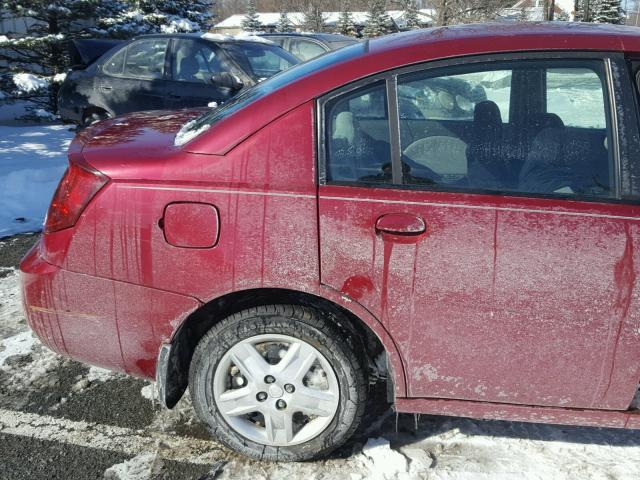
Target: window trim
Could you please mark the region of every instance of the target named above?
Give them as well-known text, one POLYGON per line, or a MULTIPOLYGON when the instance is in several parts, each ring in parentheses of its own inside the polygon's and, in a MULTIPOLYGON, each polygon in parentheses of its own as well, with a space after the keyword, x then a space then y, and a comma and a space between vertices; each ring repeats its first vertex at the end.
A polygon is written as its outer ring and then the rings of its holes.
POLYGON ((626 98, 623 92, 618 92, 613 88, 615 79, 613 65, 618 65, 625 60, 621 52, 594 52, 563 50, 524 52, 463 56, 441 60, 432 60, 379 73, 360 79, 329 92, 316 100, 316 141, 318 186, 330 185, 369 188, 385 188, 434 192, 464 194, 494 195, 524 198, 542 198, 603 203, 630 203, 629 199, 624 197, 621 186, 621 180, 623 176, 620 143, 620 120, 617 114, 617 97, 626 98), (436 188, 425 185, 408 185, 396 180, 396 170, 401 171, 400 149, 393 146, 400 146, 400 125, 397 107, 393 116, 390 107, 397 104, 397 77, 404 74, 454 66, 524 60, 564 60, 597 60, 602 62, 604 75, 602 84, 604 97, 607 128, 607 138, 611 145, 611 162, 613 166, 612 179, 613 189, 612 196, 607 198, 578 195, 532 193, 478 189, 456 189, 446 185, 436 188), (327 181, 327 156, 325 107, 327 103, 341 96, 380 80, 385 80, 387 87, 387 99, 389 110, 389 127, 393 178, 391 183, 382 183, 355 181, 327 181))

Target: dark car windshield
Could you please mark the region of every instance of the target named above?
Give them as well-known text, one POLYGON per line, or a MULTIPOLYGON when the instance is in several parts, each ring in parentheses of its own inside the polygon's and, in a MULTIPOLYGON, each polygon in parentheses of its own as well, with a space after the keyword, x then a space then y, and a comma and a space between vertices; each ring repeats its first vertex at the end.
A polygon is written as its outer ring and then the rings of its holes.
POLYGON ((265 43, 242 42, 221 44, 222 48, 252 76, 255 81, 260 81, 270 77, 299 63, 298 59, 278 46, 265 43))
POLYGON ((175 145, 183 145, 207 129, 216 122, 244 108, 255 101, 291 83, 328 66, 345 61, 363 54, 368 46, 367 42, 352 45, 339 50, 333 51, 309 61, 299 64, 247 89, 221 106, 185 124, 176 137, 175 145))

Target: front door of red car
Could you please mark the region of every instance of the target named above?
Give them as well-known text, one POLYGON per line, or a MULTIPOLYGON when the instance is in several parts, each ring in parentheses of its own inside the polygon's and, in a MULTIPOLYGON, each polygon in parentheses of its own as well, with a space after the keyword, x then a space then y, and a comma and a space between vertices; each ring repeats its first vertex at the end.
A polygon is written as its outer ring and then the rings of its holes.
POLYGON ((630 403, 640 375, 637 300, 634 252, 640 245, 638 210, 620 202, 615 144, 607 88, 609 64, 600 58, 556 59, 530 55, 523 58, 510 57, 488 63, 482 61, 406 71, 353 86, 320 102, 324 120, 319 199, 322 282, 365 306, 395 338, 405 366, 409 396, 570 407, 625 409, 630 403))

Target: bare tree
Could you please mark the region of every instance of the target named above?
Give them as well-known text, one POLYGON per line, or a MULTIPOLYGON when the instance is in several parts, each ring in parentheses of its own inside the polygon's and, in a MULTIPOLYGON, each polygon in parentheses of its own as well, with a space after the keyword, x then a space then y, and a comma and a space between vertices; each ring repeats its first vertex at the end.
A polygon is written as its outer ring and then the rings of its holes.
POLYGON ((495 18, 498 13, 503 9, 513 4, 513 0, 435 0, 432 7, 436 10, 435 19, 437 24, 443 26, 461 23, 469 23, 486 21, 495 18))
POLYGON ((549 21, 553 21, 555 16, 555 0, 546 0, 544 1, 543 10, 543 19, 549 21))

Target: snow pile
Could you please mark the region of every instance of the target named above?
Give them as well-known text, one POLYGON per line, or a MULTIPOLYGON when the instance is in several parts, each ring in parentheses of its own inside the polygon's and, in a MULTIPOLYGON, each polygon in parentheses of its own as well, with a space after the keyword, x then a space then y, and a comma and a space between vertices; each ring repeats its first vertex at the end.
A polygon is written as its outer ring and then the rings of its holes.
POLYGON ((124 378, 124 374, 99 367, 91 366, 87 374, 76 377, 76 382, 72 387, 72 393, 81 393, 88 389, 92 385, 99 383, 104 383, 113 380, 124 378))
POLYGON ((97 382, 105 382, 116 378, 121 375, 116 372, 98 367, 91 366, 88 373, 86 377, 88 381, 92 383, 97 382))
POLYGON ((391 449, 389 441, 383 438, 371 438, 366 443, 362 451, 362 461, 364 465, 369 471, 368 479, 375 480, 392 480, 408 473, 408 465, 407 458, 400 453, 391 449))
POLYGON ((114 465, 105 471, 104 476, 104 480, 145 480, 155 478, 161 472, 163 465, 161 458, 156 453, 145 453, 136 456, 129 460, 119 464, 114 465))
POLYGON ((185 144, 210 128, 212 124, 206 123, 198 128, 193 128, 196 123, 197 119, 186 123, 177 133, 174 142, 174 146, 181 146, 185 144))
POLYGON ((32 111, 32 114, 39 119, 53 121, 57 119, 56 115, 44 109, 40 108, 39 108, 32 111))
POLYGON ((155 384, 154 383, 150 383, 141 389, 141 396, 153 402, 155 400, 156 396, 155 384))
POLYGON ((67 165, 67 149, 73 134, 63 125, 50 125, 48 126, 16 127, 0 127, 0 200, 0 238, 22 232, 39 231, 54 191, 67 165))
POLYGON ((12 46, 21 47, 27 46, 27 45, 36 41, 42 44, 57 42, 64 39, 66 35, 58 33, 60 34, 50 34, 42 36, 37 37, 33 37, 27 36, 16 38, 9 38, 4 35, 0 36, 0 44, 4 44, 8 43, 12 46))
POLYGON ((53 82, 56 83, 63 83, 66 78, 67 74, 65 73, 59 73, 55 75, 54 75, 52 79, 53 82))
POLYGON ((220 42, 221 41, 225 41, 240 40, 256 42, 273 45, 276 43, 266 38, 255 35, 255 32, 250 33, 248 32, 241 32, 235 35, 228 35, 224 34, 212 33, 207 32, 202 34, 201 38, 208 40, 220 42))
POLYGON ((8 388, 20 391, 57 383, 56 371, 67 361, 42 345, 30 331, 18 334, 3 341, 2 345, 6 348, 3 361, 0 365, 0 369, 8 375, 8 388), (10 357, 27 355, 25 364, 5 364, 10 357))
POLYGON ((26 331, 0 341, 0 368, 3 367, 8 359, 14 356, 23 356, 32 352, 36 340, 30 331, 26 331))
MULTIPOLYGON (((0 278, 0 338, 9 337, 27 329, 21 299, 21 291, 18 272, 12 269, 8 269, 10 273, 4 277, 0 278)), ((1 274, 3 269, 0 269, 1 274)))
POLYGON ((262 43, 269 44, 273 45, 275 43, 266 38, 258 36, 254 34, 246 32, 241 32, 235 35, 235 39, 249 41, 262 43))
POLYGON ((25 93, 29 93, 44 89, 48 87, 49 82, 45 79, 29 73, 19 73, 13 75, 13 81, 17 88, 19 92, 25 93))
POLYGON ((161 26, 161 31, 164 33, 192 32, 200 31, 200 26, 196 23, 188 19, 180 17, 176 17, 169 20, 168 24, 161 26))
POLYGON ((228 41, 232 39, 233 37, 229 35, 214 33, 210 33, 208 32, 201 35, 201 38, 208 40, 215 41, 228 41))

